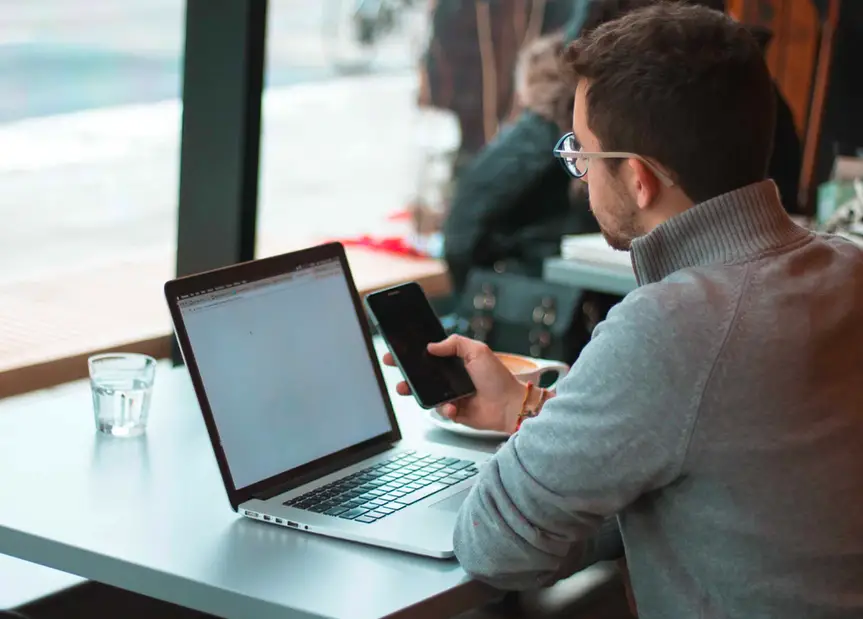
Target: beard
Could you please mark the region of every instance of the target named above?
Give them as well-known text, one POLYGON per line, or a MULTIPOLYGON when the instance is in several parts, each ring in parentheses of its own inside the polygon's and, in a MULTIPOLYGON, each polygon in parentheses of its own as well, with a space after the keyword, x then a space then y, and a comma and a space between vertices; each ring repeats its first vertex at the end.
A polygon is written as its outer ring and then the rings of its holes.
POLYGON ((632 239, 621 235, 613 233, 600 225, 600 231, 609 246, 613 249, 619 251, 630 251, 631 247, 632 239))
POLYGON ((613 249, 620 251, 630 251, 633 240, 645 234, 638 220, 638 207, 626 192, 621 184, 615 182, 610 186, 609 204, 602 210, 605 214, 602 218, 596 217, 601 233, 609 246, 613 249))

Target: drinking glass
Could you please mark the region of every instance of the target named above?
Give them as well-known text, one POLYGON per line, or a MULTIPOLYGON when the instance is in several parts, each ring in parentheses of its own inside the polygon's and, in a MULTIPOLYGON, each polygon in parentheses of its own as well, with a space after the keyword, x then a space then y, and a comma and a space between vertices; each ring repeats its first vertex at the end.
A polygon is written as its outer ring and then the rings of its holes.
POLYGON ((155 374, 156 360, 148 355, 129 353, 107 353, 89 357, 88 363, 96 427, 101 432, 120 437, 139 436, 145 432, 155 374))

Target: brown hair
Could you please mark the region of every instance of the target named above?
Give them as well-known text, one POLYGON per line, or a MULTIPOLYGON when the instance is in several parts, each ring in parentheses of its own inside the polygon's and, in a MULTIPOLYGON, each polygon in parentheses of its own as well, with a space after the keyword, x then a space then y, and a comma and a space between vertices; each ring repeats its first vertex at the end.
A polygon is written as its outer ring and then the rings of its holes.
POLYGON ((591 0, 589 6, 586 17, 581 29, 580 36, 584 36, 598 27, 633 11, 655 5, 660 0, 591 0))
POLYGON ((581 78, 587 81, 588 124, 604 150, 632 152, 653 159, 669 170, 679 186, 696 203, 764 179, 772 150, 775 120, 775 96, 771 78, 758 44, 746 28, 718 11, 679 3, 658 2, 591 30, 572 43, 563 54, 564 67, 575 85, 581 78))

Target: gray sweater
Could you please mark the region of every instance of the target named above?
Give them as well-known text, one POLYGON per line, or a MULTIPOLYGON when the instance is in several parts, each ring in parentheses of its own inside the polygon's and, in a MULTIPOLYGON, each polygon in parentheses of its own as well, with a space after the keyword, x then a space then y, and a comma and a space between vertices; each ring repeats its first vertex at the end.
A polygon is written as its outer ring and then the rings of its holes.
POLYGON ((863 615, 863 251, 841 238, 815 234, 795 225, 784 212, 773 183, 767 180, 695 206, 633 243, 632 260, 640 287, 611 311, 539 417, 526 422, 484 469, 461 510, 455 536, 456 554, 469 574, 504 589, 527 589, 550 583, 580 565, 587 541, 606 516, 618 517, 641 619, 692 618, 860 619, 863 615))

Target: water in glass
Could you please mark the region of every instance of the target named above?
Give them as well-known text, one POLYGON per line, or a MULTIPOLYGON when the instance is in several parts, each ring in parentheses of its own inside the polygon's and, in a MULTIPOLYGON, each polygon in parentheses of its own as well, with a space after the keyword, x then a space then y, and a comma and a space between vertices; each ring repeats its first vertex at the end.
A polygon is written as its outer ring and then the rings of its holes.
POLYGON ((128 437, 141 435, 146 429, 150 401, 155 372, 155 360, 150 356, 122 353, 111 353, 92 357, 89 361, 91 386, 96 427, 99 431, 116 436, 128 437))
POLYGON ((103 432, 119 436, 136 436, 142 434, 145 430, 152 388, 148 382, 138 379, 128 379, 124 380, 115 380, 93 381, 92 388, 94 409, 97 429, 103 432))

